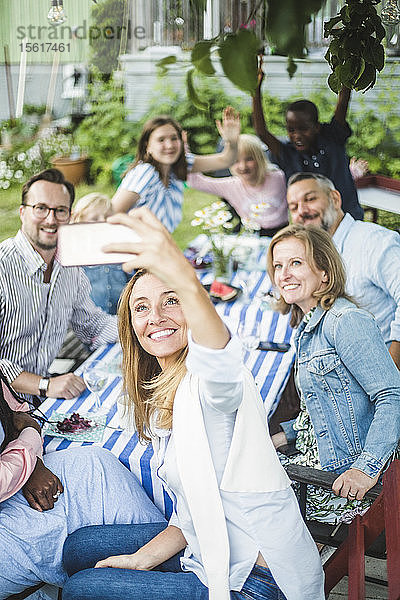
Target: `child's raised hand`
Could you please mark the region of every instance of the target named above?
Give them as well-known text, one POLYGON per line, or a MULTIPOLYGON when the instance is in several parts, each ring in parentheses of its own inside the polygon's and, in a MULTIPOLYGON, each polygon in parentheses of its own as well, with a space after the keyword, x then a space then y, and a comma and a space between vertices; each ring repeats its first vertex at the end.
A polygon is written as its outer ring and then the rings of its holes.
POLYGON ((216 125, 219 133, 225 143, 230 143, 236 144, 238 140, 240 133, 240 117, 239 112, 235 111, 230 105, 224 109, 222 117, 222 124, 220 120, 216 120, 216 125))

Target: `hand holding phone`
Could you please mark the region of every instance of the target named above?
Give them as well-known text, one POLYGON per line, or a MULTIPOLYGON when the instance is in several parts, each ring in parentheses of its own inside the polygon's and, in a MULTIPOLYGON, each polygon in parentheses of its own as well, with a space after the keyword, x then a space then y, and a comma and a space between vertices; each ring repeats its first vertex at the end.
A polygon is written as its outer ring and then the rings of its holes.
POLYGON ((136 243, 141 241, 141 237, 129 227, 119 224, 113 224, 106 222, 96 222, 92 223, 76 223, 60 225, 58 231, 58 237, 57 258, 62 266, 77 266, 96 265, 122 263, 132 259, 132 255, 127 253, 107 253, 103 252, 102 248, 111 243, 136 243))

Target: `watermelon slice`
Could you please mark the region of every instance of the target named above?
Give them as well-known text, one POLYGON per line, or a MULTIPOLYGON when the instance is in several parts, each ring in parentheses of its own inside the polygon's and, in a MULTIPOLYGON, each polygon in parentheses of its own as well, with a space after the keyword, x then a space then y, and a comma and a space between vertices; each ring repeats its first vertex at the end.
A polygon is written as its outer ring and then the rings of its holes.
POLYGON ((224 301, 227 301, 235 297, 237 293, 236 289, 228 285, 221 282, 215 280, 211 285, 209 290, 210 295, 224 301))

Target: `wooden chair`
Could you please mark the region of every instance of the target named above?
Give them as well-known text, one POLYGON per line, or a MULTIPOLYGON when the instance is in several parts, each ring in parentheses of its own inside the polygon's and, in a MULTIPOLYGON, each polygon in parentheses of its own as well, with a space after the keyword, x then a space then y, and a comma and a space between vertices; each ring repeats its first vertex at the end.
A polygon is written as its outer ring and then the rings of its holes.
MULTIPOLYGON (((325 575, 325 591, 327 595, 344 576, 348 575, 349 587, 348 600, 365 600, 365 581, 388 585, 388 600, 400 600, 400 460, 394 460, 383 476, 383 485, 376 485, 366 495, 375 502, 362 516, 358 515, 349 526, 343 524, 339 527, 311 521, 305 523, 316 541, 338 548, 324 565, 325 575), (386 582, 365 576, 365 554, 379 558, 384 558, 387 562, 388 581, 386 582)), ((296 465, 287 465, 287 472, 291 479, 300 483, 300 507, 305 519, 307 486, 309 484, 324 489, 331 489, 333 482, 337 477, 334 473, 322 471, 296 465)))

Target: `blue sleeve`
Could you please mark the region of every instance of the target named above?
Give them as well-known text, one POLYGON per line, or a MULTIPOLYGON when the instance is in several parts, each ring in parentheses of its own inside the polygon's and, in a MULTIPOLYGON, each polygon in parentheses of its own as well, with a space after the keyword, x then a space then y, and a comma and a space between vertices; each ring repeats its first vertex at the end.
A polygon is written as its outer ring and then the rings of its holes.
POLYGON ((375 411, 373 419, 369 428, 363 450, 352 466, 373 477, 381 470, 395 449, 400 438, 400 373, 396 367, 388 351, 379 328, 374 318, 368 313, 360 309, 353 309, 343 313, 337 321, 333 332, 334 344, 338 355, 345 366, 375 405, 375 411))
POLYGON ((147 163, 139 163, 126 174, 120 185, 120 189, 124 189, 141 195, 147 186, 159 180, 159 176, 155 168, 151 165, 147 163))
POLYGON ((352 135, 352 131, 348 123, 346 122, 345 126, 342 125, 333 117, 330 123, 323 123, 321 126, 321 135, 331 140, 340 145, 344 145, 349 137, 352 135))

